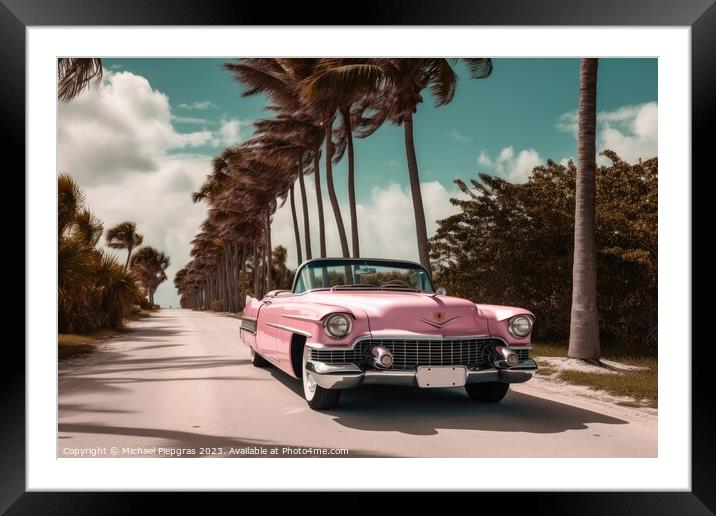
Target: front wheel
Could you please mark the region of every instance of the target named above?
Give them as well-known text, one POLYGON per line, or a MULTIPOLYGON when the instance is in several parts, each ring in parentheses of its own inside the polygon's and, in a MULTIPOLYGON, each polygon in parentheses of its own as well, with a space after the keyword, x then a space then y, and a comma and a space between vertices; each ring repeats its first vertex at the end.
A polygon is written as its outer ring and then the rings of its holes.
POLYGON ((507 393, 509 389, 509 383, 489 382, 482 383, 466 384, 465 388, 470 398, 474 401, 496 403, 501 401, 507 393))
POLYGON ((329 410, 335 408, 338 402, 340 395, 340 390, 334 389, 326 389, 319 386, 316 382, 312 372, 306 368, 307 359, 305 352, 302 362, 302 379, 304 396, 310 408, 314 410, 329 410))

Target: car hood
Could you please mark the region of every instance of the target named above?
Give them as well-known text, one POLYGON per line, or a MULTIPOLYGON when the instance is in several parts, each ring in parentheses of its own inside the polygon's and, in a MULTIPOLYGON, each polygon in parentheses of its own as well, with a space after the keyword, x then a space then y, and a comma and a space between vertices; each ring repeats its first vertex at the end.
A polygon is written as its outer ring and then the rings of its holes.
POLYGON ((423 293, 395 291, 320 291, 307 293, 304 300, 333 307, 343 307, 358 317, 364 314, 368 319, 371 334, 375 337, 386 336, 434 335, 439 336, 466 336, 489 335, 487 319, 482 317, 475 304, 465 299, 447 296, 436 296, 423 293))

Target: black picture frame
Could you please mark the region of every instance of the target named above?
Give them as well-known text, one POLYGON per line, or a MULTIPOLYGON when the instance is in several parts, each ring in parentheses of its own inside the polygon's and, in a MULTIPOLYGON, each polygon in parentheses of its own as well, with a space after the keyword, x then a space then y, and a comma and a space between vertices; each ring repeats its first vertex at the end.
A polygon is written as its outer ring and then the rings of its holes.
MULTIPOLYGON (((357 25, 559 25, 624 26, 691 26, 692 60, 692 168, 709 174, 712 167, 706 167, 708 129, 713 125, 716 101, 716 0, 525 0, 468 2, 459 0, 411 0, 384 2, 362 1, 351 15, 350 22, 357 25)), ((320 3, 281 3, 279 8, 269 3, 221 2, 217 0, 144 0, 0 0, 0 60, 3 72, 0 82, 0 103, 5 147, 11 149, 24 149, 25 119, 25 31, 28 26, 101 25, 344 25, 346 20, 329 19, 319 14, 332 12, 320 3)), ((533 512, 555 514, 711 514, 716 508, 716 454, 710 423, 716 407, 709 360, 693 360, 692 365, 692 492, 480 493, 480 505, 504 502, 533 512)), ((9 514, 129 514, 149 509, 144 496, 128 493, 51 493, 25 492, 25 356, 19 345, 5 351, 0 398, 0 511, 9 514)), ((401 512, 410 508, 406 501, 380 495, 368 503, 388 509, 399 503, 401 512)), ((343 496, 342 506, 354 508, 367 502, 365 494, 351 493, 343 496)), ((183 493, 169 497, 160 495, 163 503, 181 503, 183 515, 191 510, 183 493)), ((702 341, 693 338, 692 353, 695 357, 711 343, 712 337, 702 341)), ((24 153, 15 152, 20 166, 24 168, 24 153)), ((410 496, 412 503, 420 505, 423 495, 410 496)), ((691 344, 688 334, 683 345, 691 344)))

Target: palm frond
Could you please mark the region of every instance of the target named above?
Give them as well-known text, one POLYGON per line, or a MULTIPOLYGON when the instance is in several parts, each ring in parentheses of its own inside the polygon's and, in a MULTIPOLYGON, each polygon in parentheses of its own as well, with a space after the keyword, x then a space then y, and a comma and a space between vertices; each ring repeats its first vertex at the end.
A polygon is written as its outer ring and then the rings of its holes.
POLYGON ((66 102, 74 98, 86 88, 87 88, 92 80, 100 80, 103 73, 101 58, 58 58, 58 98, 60 102, 66 102))
POLYGON ((463 58, 473 79, 480 79, 487 78, 492 72, 493 66, 491 58, 463 58))
POLYGON ((63 236, 74 220, 78 211, 83 208, 85 200, 84 192, 79 187, 70 175, 63 173, 58 176, 58 235, 63 236))
POLYGON ((426 83, 429 87, 436 100, 436 106, 442 106, 449 103, 453 98, 455 93, 457 82, 457 76, 449 62, 446 59, 440 58, 426 60, 425 75, 426 83))
POLYGON ((103 229, 103 222, 87 209, 82 209, 76 216, 73 228, 73 234, 77 236, 86 246, 94 247, 97 243, 102 235, 103 229))
POLYGON ((380 66, 370 63, 346 63, 341 60, 335 60, 329 59, 322 62, 315 72, 301 83, 301 98, 307 103, 316 102, 337 106, 347 104, 361 96, 370 94, 378 90, 387 80, 387 75, 380 66))

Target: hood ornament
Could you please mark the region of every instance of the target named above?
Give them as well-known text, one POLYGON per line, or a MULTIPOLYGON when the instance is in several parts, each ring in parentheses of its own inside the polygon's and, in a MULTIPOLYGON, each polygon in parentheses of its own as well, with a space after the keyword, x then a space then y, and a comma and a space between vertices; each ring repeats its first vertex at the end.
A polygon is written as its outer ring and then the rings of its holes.
POLYGON ((433 312, 433 320, 418 317, 418 319, 434 327, 438 328, 442 328, 460 318, 457 316, 447 320, 445 320, 445 312, 433 312))

